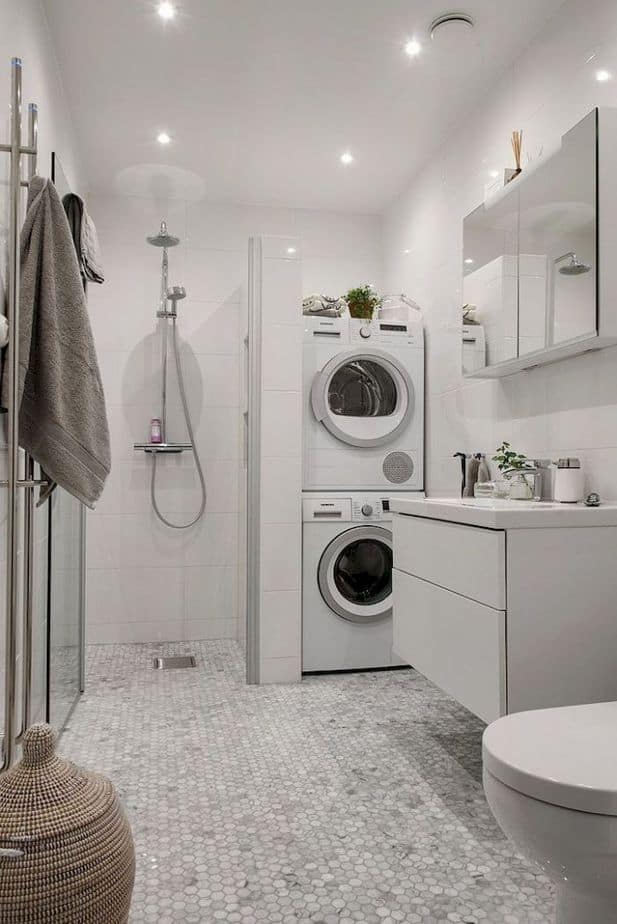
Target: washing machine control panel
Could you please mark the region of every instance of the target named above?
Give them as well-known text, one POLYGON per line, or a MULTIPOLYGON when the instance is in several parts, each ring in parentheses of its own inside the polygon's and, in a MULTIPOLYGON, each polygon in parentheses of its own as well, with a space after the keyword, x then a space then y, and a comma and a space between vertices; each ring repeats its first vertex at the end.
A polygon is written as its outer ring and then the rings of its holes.
POLYGON ((423 346, 423 330, 421 321, 413 320, 397 322, 390 321, 350 319, 350 343, 355 344, 366 344, 369 340, 372 346, 385 349, 389 347, 405 348, 414 347, 418 348, 423 346))
POLYGON ((392 520, 392 515, 389 509, 389 502, 388 498, 382 498, 373 495, 365 497, 354 497, 352 501, 352 519, 355 521, 371 521, 392 520))

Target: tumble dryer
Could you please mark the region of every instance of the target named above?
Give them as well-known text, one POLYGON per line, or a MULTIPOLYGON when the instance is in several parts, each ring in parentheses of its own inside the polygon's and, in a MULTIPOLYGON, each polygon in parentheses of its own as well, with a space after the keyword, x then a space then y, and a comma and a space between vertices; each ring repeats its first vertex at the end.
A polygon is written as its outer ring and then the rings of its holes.
POLYGON ((381 320, 361 321, 347 317, 335 318, 306 316, 304 320, 303 366, 304 436, 303 490, 423 490, 424 383, 424 351, 423 326, 420 318, 398 322, 381 320))
POLYGON ((391 519, 387 497, 379 494, 347 492, 321 495, 306 492, 303 496, 303 593, 302 672, 353 670, 389 667, 403 663, 392 653, 392 542, 391 519))

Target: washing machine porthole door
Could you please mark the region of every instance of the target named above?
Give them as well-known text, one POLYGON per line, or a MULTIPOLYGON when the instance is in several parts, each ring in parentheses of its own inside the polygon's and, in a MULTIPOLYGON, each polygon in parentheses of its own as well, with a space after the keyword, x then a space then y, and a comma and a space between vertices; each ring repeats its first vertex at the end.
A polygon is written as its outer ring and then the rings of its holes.
POLYGON ((322 597, 331 610, 339 616, 352 622, 366 623, 389 617, 392 611, 392 535, 390 530, 374 526, 360 526, 349 529, 338 535, 324 550, 319 564, 317 578, 322 597))
POLYGON ((314 379, 311 394, 311 401, 314 415, 337 440, 353 446, 367 447, 384 445, 392 441, 408 424, 414 409, 414 389, 409 373, 395 356, 376 349, 367 349, 338 354, 329 361, 314 379))

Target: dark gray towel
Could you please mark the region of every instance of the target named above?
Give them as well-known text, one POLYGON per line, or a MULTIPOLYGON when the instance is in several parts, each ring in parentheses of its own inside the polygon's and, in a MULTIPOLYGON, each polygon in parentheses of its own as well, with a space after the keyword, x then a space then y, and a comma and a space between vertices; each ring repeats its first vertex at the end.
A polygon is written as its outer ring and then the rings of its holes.
MULTIPOLYGON (((20 349, 19 389, 20 400, 20 444, 29 451, 51 479, 91 508, 100 495, 111 466, 108 428, 103 390, 78 262, 67 218, 54 185, 44 178, 36 177, 30 183, 26 216, 21 236, 20 349)), ((4 367, 2 378, 2 403, 6 406, 8 371, 4 367)))

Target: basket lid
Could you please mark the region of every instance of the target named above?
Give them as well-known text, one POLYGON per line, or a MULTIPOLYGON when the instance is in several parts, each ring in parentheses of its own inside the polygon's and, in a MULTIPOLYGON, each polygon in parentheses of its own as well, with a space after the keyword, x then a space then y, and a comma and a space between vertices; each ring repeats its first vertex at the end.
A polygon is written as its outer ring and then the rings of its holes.
POLYGON ((51 726, 44 724, 30 726, 22 739, 23 757, 21 762, 0 776, 0 842, 34 840, 88 826, 111 809, 116 800, 115 792, 110 781, 99 775, 83 770, 55 753, 56 733, 51 726))

